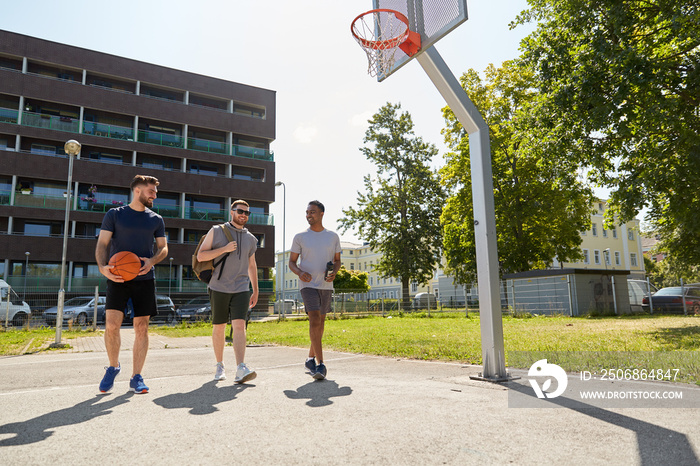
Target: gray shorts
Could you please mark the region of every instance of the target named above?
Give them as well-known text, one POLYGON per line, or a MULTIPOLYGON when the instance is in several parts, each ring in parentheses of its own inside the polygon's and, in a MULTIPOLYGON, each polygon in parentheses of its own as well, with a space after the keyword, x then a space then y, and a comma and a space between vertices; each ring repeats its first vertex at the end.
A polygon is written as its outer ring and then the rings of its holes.
POLYGON ((303 288, 299 291, 303 300, 305 308, 305 312, 314 311, 320 311, 322 315, 324 315, 331 311, 332 293, 333 290, 324 290, 313 288, 303 288))

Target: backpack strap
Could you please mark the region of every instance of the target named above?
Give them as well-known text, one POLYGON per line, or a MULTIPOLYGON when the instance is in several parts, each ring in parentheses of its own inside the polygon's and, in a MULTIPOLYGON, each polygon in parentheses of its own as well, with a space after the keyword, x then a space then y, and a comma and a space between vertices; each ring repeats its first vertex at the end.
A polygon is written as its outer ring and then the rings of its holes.
MULTIPOLYGON (((221 265, 217 279, 220 279, 222 274, 225 263, 227 258, 230 253, 226 253, 219 261, 213 261, 213 267, 215 268, 221 265)), ((218 225, 222 230, 227 238, 228 242, 234 241, 233 237, 230 231, 226 227, 226 223, 218 225)))

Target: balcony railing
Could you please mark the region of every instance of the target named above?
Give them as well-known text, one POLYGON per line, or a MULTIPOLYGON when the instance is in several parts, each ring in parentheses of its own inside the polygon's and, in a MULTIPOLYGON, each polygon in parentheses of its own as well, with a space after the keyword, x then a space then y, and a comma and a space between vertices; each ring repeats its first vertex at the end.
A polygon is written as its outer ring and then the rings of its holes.
POLYGON ((265 149, 251 147, 238 145, 233 145, 233 155, 255 159, 273 161, 273 152, 269 150, 265 149))
POLYGON ((18 120, 18 116, 19 112, 18 110, 5 108, 0 108, 0 122, 5 123, 12 123, 16 124, 18 120))
POLYGON ((0 190, 0 205, 8 205, 10 204, 11 192, 10 190, 0 190))
POLYGON ((62 196, 60 197, 35 194, 25 194, 20 191, 15 194, 14 206, 32 207, 52 209, 65 209, 66 203, 66 198, 62 196))
POLYGON ((192 207, 185 210, 185 218, 197 220, 214 221, 225 221, 228 217, 228 211, 224 209, 214 209, 196 208, 192 207))
MULTIPOLYGON (((16 191, 14 205, 26 207, 33 207, 64 210, 66 201, 65 196, 60 197, 54 196, 29 194, 16 191)), ((80 195, 77 209, 72 209, 73 204, 71 199, 71 210, 86 211, 104 213, 111 209, 128 204, 128 201, 98 199, 80 195)), ((222 209, 188 208, 185 212, 185 218, 190 219, 222 222, 228 220, 228 210, 222 209)), ((154 205, 151 209, 165 218, 182 218, 180 206, 160 206, 154 205)), ((250 215, 249 224, 257 225, 274 226, 274 215, 254 213, 250 215)), ((10 205, 11 192, 0 190, 0 205, 10 205)))
POLYGON ((84 122, 83 133, 99 136, 127 140, 133 140, 134 134, 133 128, 118 126, 86 121, 84 122))
POLYGON ((150 209, 165 218, 181 218, 181 211, 180 207, 169 206, 161 207, 155 205, 150 209))
POLYGON ((157 145, 184 148, 183 137, 175 135, 144 130, 138 130, 138 142, 153 144, 157 145))
POLYGON ((99 212, 104 213, 113 208, 120 207, 128 203, 128 201, 110 200, 97 200, 99 199, 83 196, 81 196, 79 201, 77 210, 84 211, 88 211, 99 212))
POLYGON ((224 154, 229 154, 229 145, 225 143, 221 142, 197 138, 187 138, 187 148, 191 150, 224 154))
POLYGON ((77 133, 79 129, 79 120, 69 117, 63 117, 24 111, 22 118, 22 125, 26 126, 51 129, 61 131, 77 133))

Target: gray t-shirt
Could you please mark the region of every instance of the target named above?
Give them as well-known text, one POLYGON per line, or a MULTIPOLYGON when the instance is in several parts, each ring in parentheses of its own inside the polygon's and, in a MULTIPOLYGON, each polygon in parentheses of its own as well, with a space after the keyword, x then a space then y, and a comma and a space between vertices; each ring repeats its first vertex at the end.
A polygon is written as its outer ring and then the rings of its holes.
POLYGON ((308 228, 305 232, 299 233, 294 237, 291 249, 291 253, 299 253, 299 259, 297 264, 303 271, 312 275, 312 280, 308 282, 299 281, 299 288, 333 289, 333 283, 325 281, 324 277, 327 263, 334 260, 335 254, 341 252, 340 240, 336 233, 325 229, 320 232, 315 232, 308 228))
MULTIPOLYGON (((230 222, 225 224, 223 228, 227 228, 230 232, 233 238, 237 243, 237 249, 229 254, 223 266, 223 271, 219 280, 220 265, 215 268, 208 286, 215 291, 227 293, 236 293, 248 291, 250 283, 248 273, 248 266, 249 258, 255 254, 257 247, 257 238, 246 229, 239 230, 232 226, 230 222)), ((227 237, 219 225, 212 228, 213 234, 212 249, 216 249, 224 246, 228 243, 227 237)), ((214 259, 215 263, 221 260, 225 255, 221 255, 214 259)))

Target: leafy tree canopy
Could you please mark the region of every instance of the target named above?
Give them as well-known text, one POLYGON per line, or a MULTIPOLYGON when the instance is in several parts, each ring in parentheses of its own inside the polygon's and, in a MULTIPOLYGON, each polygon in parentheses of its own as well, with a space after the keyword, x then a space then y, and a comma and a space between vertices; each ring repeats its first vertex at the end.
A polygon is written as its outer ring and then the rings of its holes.
POLYGON ((355 292, 360 293, 369 291, 370 288, 368 284, 368 273, 359 271, 349 271, 343 265, 339 270, 333 282, 334 287, 336 291, 341 293, 348 292, 355 292))
POLYGON ((400 104, 387 103, 369 120, 370 126, 364 135, 365 146, 359 150, 377 167, 376 176, 367 175, 364 179, 364 192, 358 192, 357 205, 343 210, 345 217, 339 220, 342 230, 357 230, 359 237, 368 242, 371 248, 382 253, 382 258, 374 267, 382 277, 397 277, 401 279, 404 300, 410 299, 409 284, 412 280, 424 284, 431 278, 438 264, 441 244, 441 232, 439 219, 444 199, 444 194, 437 175, 428 165, 437 152, 437 148, 415 136, 413 123, 409 112, 400 112, 400 104))
POLYGON ((529 8, 521 13, 511 26, 537 21, 538 28, 522 42, 523 61, 535 71, 534 83, 542 95, 536 111, 536 118, 544 134, 542 141, 548 152, 569 153, 590 169, 589 174, 594 183, 612 188, 607 220, 609 226, 616 216, 619 223, 633 219, 644 206, 649 209, 648 219, 670 255, 689 266, 700 262, 700 197, 697 193, 700 185, 700 20, 700 3, 696 0, 528 0, 529 8))
MULTIPOLYGON (((532 86, 532 73, 526 68, 514 62, 505 62, 501 68, 488 67, 483 81, 477 72, 470 70, 460 77, 461 84, 490 127, 491 151, 499 258, 502 272, 518 272, 550 266, 555 256, 561 261, 574 261, 582 258, 580 231, 589 228, 592 193, 580 180, 577 161, 565 153, 547 152, 539 137, 539 131, 531 115, 531 109, 538 97, 532 86)), ((446 272, 462 283, 474 281, 476 274, 476 249, 474 237, 471 172, 468 136, 447 106, 443 110, 447 125, 443 132, 446 141, 454 152, 447 154, 445 167, 441 171, 442 179, 452 193, 446 204, 441 219, 444 231, 444 250, 447 262, 446 272)))

